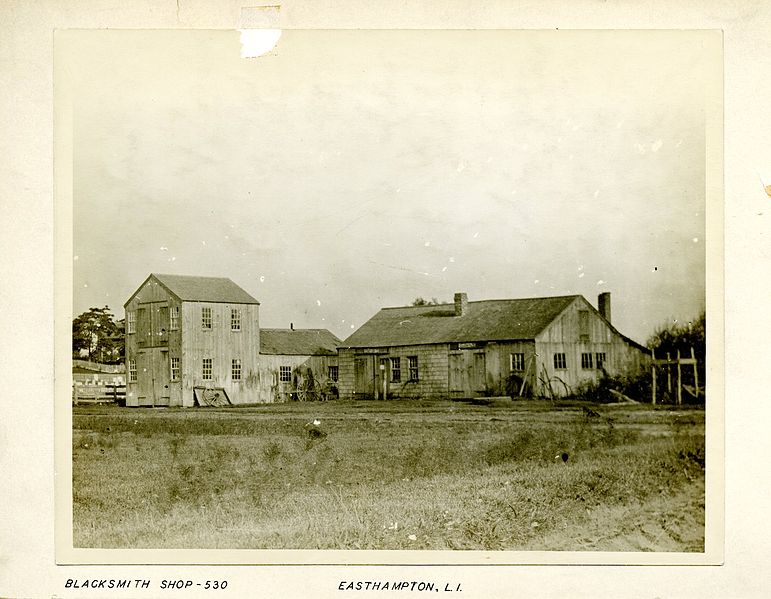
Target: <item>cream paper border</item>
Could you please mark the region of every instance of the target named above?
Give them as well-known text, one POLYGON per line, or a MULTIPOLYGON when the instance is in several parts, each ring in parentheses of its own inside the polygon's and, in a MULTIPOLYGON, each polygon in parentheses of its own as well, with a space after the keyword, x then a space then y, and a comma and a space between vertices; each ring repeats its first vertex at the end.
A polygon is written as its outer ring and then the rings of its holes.
MULTIPOLYGON (((9 93, 0 96, 4 125, 0 143, 5 152, 0 188, 5 228, 0 261, 7 285, 0 295, 1 379, 13 382, 0 405, 0 465, 11 477, 3 489, 0 511, 0 594, 7 597, 161 596, 160 592, 127 593, 65 590, 65 580, 71 577, 158 577, 206 576, 231 579, 230 589, 221 596, 336 596, 337 581, 348 578, 447 577, 464 582, 465 597, 764 597, 771 585, 767 560, 769 525, 761 510, 770 490, 767 467, 761 458, 768 444, 765 428, 769 418, 766 325, 769 247, 767 234, 769 200, 757 182, 756 169, 770 167, 771 124, 768 119, 771 11, 766 3, 748 0, 727 4, 718 1, 627 3, 598 3, 578 0, 526 5, 493 0, 480 7, 457 1, 371 6, 358 2, 283 2, 283 27, 552 28, 703 28, 724 30, 726 53, 726 283, 734 291, 726 298, 729 416, 725 421, 726 435, 709 436, 708 452, 726 447, 727 470, 711 473, 707 484, 720 486, 725 475, 727 496, 725 565, 721 567, 536 567, 368 568, 121 566, 117 567, 55 566, 53 536, 53 369, 31 360, 52 357, 51 346, 54 263, 67 265, 70 255, 53 254, 51 173, 51 83, 52 31, 57 28, 237 27, 238 2, 123 2, 85 0, 76 5, 49 0, 32 3, 4 3, 0 8, 4 34, 0 38, 0 82, 9 93)), ((710 298, 710 340, 722 338, 723 328, 719 318, 725 297, 710 298)), ((723 377, 721 350, 710 344, 710 377, 723 377)), ((722 290, 723 271, 708 272, 708 288, 722 290)), ((708 527, 724 514, 707 509, 708 527)), ((721 213, 707 223, 720 233, 721 213)), ((710 248, 710 259, 723 257, 720 248, 710 248)), ((201 594, 164 592, 164 596, 201 594)), ((722 413, 715 424, 723 429, 722 413)))
MULTIPOLYGON (((57 237, 56 255, 59 260, 56 271, 57 335, 55 440, 57 473, 56 504, 56 557, 59 564, 378 564, 720 564, 723 558, 723 438, 722 358, 722 260, 722 37, 720 31, 702 31, 703 52, 714 67, 708 78, 705 103, 707 177, 706 186, 708 277, 710 362, 708 378, 710 403, 706 413, 707 447, 705 552, 699 553, 643 552, 466 551, 242 550, 209 549, 191 550, 88 549, 72 547, 72 476, 71 447, 72 413, 70 406, 71 384, 69 349, 71 332, 67 315, 72 314, 72 165, 73 153, 72 92, 65 67, 55 69, 55 221, 57 237)), ((57 36, 55 47, 61 50, 78 32, 68 31, 57 36)), ((641 45, 645 43, 646 32, 628 31, 622 34, 631 37, 639 36, 641 45)), ((432 30, 431 35, 442 36, 442 30, 432 30)))

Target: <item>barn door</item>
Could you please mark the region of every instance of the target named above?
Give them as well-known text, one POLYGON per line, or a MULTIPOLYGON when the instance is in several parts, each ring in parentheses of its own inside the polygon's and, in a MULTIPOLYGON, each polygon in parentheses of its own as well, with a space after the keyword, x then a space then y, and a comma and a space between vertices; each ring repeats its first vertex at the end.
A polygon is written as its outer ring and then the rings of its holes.
POLYGON ((486 367, 485 354, 481 352, 479 353, 474 353, 473 356, 472 382, 473 390, 479 393, 486 391, 486 367))
POLYGON ((452 397, 473 397, 486 391, 486 364, 484 352, 463 351, 449 354, 449 387, 452 397))
POLYGON ((449 389, 451 393, 457 396, 461 396, 465 390, 464 388, 463 365, 463 355, 459 353, 449 354, 449 389))
POLYGON ((374 358, 370 356, 355 357, 355 397, 371 399, 374 395, 374 358))
POLYGON ((168 351, 153 351, 153 380, 154 384, 153 391, 153 405, 160 406, 168 406, 170 402, 170 391, 169 387, 170 377, 168 351))
POLYGON ((140 351, 137 356, 137 372, 138 394, 138 406, 153 406, 154 386, 152 374, 152 366, 150 356, 147 351, 140 351))

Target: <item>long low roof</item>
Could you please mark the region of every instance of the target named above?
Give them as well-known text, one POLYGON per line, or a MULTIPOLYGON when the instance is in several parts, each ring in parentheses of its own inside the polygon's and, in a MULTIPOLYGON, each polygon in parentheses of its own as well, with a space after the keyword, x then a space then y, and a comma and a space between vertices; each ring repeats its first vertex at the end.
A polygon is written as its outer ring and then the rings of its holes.
POLYGON ((340 339, 326 329, 274 329, 266 328, 260 330, 260 354, 273 355, 336 355, 340 339))
POLYGON ((565 309, 581 295, 553 297, 474 301, 468 302, 464 316, 456 316, 454 304, 389 308, 382 309, 343 342, 340 347, 381 347, 479 341, 528 340, 533 339, 540 333, 565 309))

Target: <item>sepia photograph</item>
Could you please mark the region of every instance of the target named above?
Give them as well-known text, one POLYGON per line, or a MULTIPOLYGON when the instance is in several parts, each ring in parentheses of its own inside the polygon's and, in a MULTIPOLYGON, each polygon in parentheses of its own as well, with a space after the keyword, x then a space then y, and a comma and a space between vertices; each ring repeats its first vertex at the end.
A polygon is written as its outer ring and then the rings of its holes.
POLYGON ((723 389, 712 381, 723 351, 707 333, 712 317, 723 323, 710 294, 710 272, 722 269, 722 230, 710 226, 722 212, 722 39, 719 31, 657 30, 77 30, 56 32, 54 68, 58 230, 57 258, 63 266, 71 335, 64 352, 68 379, 57 397, 57 457, 72 470, 57 479, 57 555, 84 550, 314 550, 313 562, 356 563, 403 563, 406 550, 423 563, 474 562, 481 553, 508 564, 541 561, 632 563, 642 560, 682 563, 708 555, 709 535, 722 539, 722 494, 710 501, 707 468, 722 472, 722 448, 707 441, 722 430, 723 389))

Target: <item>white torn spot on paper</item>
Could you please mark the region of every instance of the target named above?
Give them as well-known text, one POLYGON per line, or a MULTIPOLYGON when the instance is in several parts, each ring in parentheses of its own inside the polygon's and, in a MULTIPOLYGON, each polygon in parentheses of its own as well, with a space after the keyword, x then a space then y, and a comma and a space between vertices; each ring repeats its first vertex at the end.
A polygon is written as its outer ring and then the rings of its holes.
POLYGON ((162 251, 168 251, 168 247, 164 246, 160 246, 159 250, 162 251))
POLYGON ((455 258, 453 257, 449 257, 449 261, 450 263, 454 263, 455 262, 455 258))
POLYGON ((318 298, 316 301, 317 306, 321 306, 321 302, 318 298))
POLYGON ((598 280, 597 284, 595 285, 599 286, 604 285, 605 282, 602 280, 598 280))
POLYGON ((79 258, 78 254, 77 256, 76 254, 73 259, 75 260, 73 261, 77 261, 79 258))
POLYGON ((282 29, 240 29, 240 36, 241 50, 240 54, 241 58, 254 58, 265 55, 273 50, 281 37, 282 29))
POLYGON ((259 280, 261 283, 265 281, 265 277, 264 275, 259 277, 259 280))
POLYGON ((599 195, 600 191, 598 188, 594 193, 594 198, 597 199, 599 195))
POLYGON ((466 169, 466 165, 465 161, 461 160, 458 164, 457 168, 457 172, 461 172, 466 169))
POLYGON ((585 272, 584 274, 583 272, 579 274, 578 277, 579 278, 583 278, 585 276, 585 272))
POLYGON ((447 270, 447 266, 445 266, 442 268, 442 272, 446 272, 447 270))
POLYGON ((695 237, 692 239, 693 243, 698 243, 699 240, 698 237, 695 237))
POLYGON ((425 247, 429 247, 431 244, 431 242, 429 241, 425 241, 424 246, 425 247))
POLYGON ((655 153, 656 152, 663 146, 663 140, 659 139, 653 143, 651 147, 651 151, 655 153))

